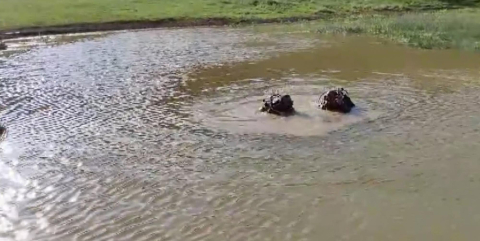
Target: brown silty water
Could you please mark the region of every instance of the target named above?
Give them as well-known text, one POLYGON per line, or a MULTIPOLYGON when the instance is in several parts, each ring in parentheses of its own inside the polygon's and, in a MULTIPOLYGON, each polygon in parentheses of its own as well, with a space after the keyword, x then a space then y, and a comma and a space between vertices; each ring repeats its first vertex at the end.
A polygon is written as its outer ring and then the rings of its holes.
POLYGON ((114 33, 55 45, 44 45, 0 57, 0 122, 9 128, 8 140, 1 144, 0 165, 0 240, 322 240, 476 240, 479 234, 480 217, 478 211, 480 180, 479 107, 480 54, 455 51, 432 51, 416 50, 364 37, 332 37, 308 33, 301 25, 280 26, 268 25, 263 27, 174 29, 114 33), (318 110, 316 101, 323 91, 334 86, 345 86, 357 106, 351 114, 343 115, 318 110), (258 112, 262 98, 273 92, 289 93, 299 114, 289 117, 278 117, 258 112))

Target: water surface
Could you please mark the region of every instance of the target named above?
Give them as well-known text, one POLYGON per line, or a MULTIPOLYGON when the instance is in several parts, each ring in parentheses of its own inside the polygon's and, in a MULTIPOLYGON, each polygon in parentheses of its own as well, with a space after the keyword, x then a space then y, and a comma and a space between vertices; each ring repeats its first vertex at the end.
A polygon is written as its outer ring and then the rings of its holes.
POLYGON ((1 144, 0 165, 0 240, 353 240, 476 240, 480 218, 478 207, 480 182, 479 146, 480 118, 479 102, 480 58, 478 54, 453 51, 431 51, 415 50, 365 37, 331 37, 305 33, 301 27, 263 27, 242 28, 200 28, 122 32, 55 45, 46 44, 23 52, 4 55, 0 60, 0 122, 10 129, 8 140, 1 144), (345 86, 358 107, 350 114, 342 115, 320 111, 316 106, 316 100, 323 91, 334 86, 345 86), (273 92, 288 92, 294 100, 298 115, 286 118, 258 113, 262 98, 273 92))

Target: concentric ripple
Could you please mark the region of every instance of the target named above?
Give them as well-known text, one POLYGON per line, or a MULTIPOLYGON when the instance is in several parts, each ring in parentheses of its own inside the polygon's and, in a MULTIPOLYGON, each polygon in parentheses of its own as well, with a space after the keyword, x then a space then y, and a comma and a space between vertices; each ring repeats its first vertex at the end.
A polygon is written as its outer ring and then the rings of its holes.
MULTIPOLYGON (((300 136, 325 135, 332 131, 337 130, 349 125, 360 122, 372 121, 381 115, 381 110, 372 108, 367 105, 370 103, 363 103, 370 93, 361 93, 358 88, 351 88, 356 93, 355 97, 363 101, 357 102, 358 107, 353 109, 350 113, 346 115, 322 111, 318 106, 318 99, 321 93, 325 91, 326 87, 308 85, 308 80, 306 85, 302 85, 298 82, 294 85, 286 87, 281 86, 277 89, 273 86, 259 86, 257 83, 257 87, 247 86, 242 90, 236 89, 230 91, 228 97, 222 96, 220 100, 215 100, 206 103, 202 103, 192 106, 193 113, 196 113, 195 119, 207 126, 211 128, 220 128, 226 131, 237 133, 252 133, 260 134, 264 133, 296 135, 300 136), (296 112, 295 116, 285 117, 281 117, 267 114, 259 111, 262 103, 262 99, 267 97, 269 92, 273 93, 275 92, 288 93, 293 99, 296 112), (260 95, 263 89, 266 94, 260 95), (266 91, 269 87, 274 89, 266 91)), ((372 90, 370 87, 363 90, 372 90)))

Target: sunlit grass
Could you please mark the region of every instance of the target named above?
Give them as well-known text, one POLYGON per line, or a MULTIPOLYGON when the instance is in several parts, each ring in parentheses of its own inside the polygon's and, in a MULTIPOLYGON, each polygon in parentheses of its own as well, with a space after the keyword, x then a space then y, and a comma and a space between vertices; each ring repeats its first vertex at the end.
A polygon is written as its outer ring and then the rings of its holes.
POLYGON ((208 18, 213 17, 244 18, 266 18, 310 16, 327 9, 333 12, 360 11, 391 9, 400 10, 411 7, 420 9, 426 6, 446 7, 463 4, 467 1, 478 1, 476 0, 0 0, 0 29, 10 29, 23 27, 61 25, 77 23, 91 23, 134 20, 155 20, 169 18, 208 18))
POLYGON ((39 27, 80 23, 97 23, 118 21, 176 19, 204 19, 221 17, 236 20, 261 19, 269 19, 287 17, 321 16, 325 20, 321 22, 318 31, 324 33, 351 33, 376 35, 391 39, 412 46, 423 48, 457 48, 473 50, 480 50, 480 0, 1 0, 0 5, 0 29, 11 29, 34 26, 39 27), (423 12, 428 9, 445 9, 435 12, 423 12), (451 8, 463 8, 455 10, 451 8))

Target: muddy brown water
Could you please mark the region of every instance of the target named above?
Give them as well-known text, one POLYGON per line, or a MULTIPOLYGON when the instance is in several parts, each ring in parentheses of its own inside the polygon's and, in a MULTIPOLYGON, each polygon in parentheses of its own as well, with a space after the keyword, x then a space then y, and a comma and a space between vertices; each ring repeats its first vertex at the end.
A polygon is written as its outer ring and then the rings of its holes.
POLYGON ((55 45, 41 45, 29 50, 0 56, 0 122, 9 128, 9 137, 0 147, 0 240, 276 240, 475 240, 479 237, 480 137, 480 54, 453 51, 430 51, 416 50, 364 37, 333 37, 306 33, 301 25, 237 28, 201 28, 121 32, 55 45), (321 91, 334 86, 345 86, 358 107, 350 114, 340 115, 317 110, 316 101, 321 91), (262 97, 274 91, 289 93, 299 114, 288 118, 271 116, 258 112, 262 97))

